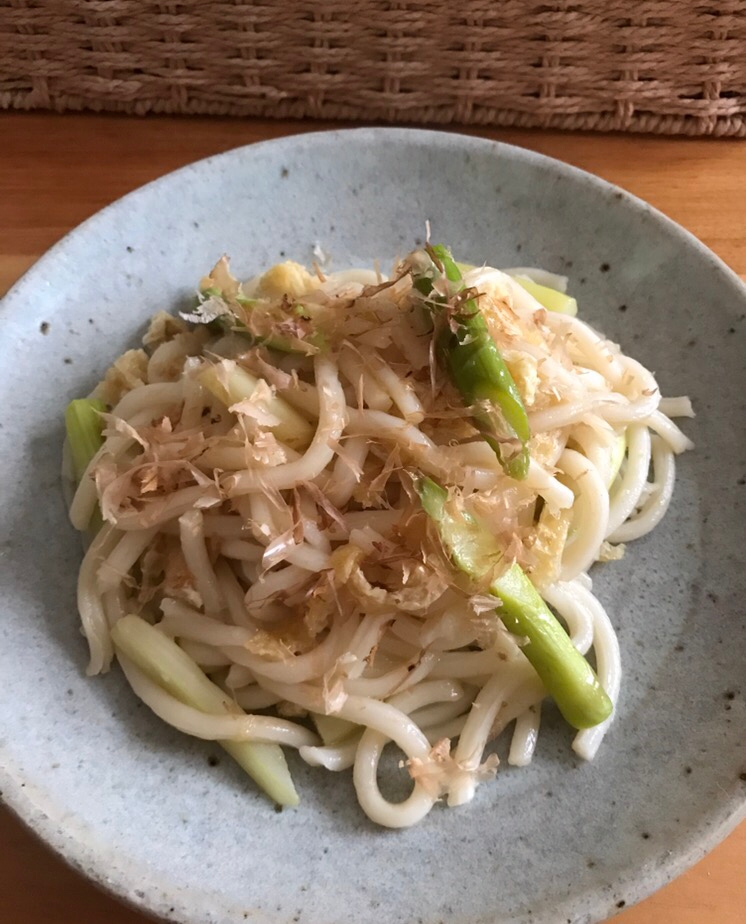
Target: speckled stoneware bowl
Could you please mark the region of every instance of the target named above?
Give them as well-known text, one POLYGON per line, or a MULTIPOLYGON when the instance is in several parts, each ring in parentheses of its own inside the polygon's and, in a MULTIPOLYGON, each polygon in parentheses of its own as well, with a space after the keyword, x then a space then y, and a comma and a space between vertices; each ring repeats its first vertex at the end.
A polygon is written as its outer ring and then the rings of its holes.
POLYGON ((451 134, 379 128, 298 136, 232 151, 176 172, 122 199, 75 230, 35 266, 5 299, 0 330, 0 481, 2 621, 0 625, 0 756, 3 797, 30 826, 77 868, 128 901, 162 917, 192 924, 406 924, 598 921, 651 892, 702 856, 746 814, 746 625, 744 621, 744 286, 695 239, 643 203, 587 174, 524 150, 451 134), (684 424, 698 448, 680 459, 674 503, 662 527, 632 546, 623 562, 594 569, 595 586, 619 630, 625 674, 618 717, 595 762, 581 765, 570 750, 571 733, 549 707, 534 762, 527 770, 503 769, 465 808, 435 811, 417 828, 395 833, 372 826, 356 806, 350 774, 332 775, 291 761, 303 802, 279 815, 228 759, 214 766, 215 746, 188 741, 139 707, 117 671, 89 680, 73 595, 81 547, 66 518, 59 481, 63 407, 69 398, 86 393, 114 357, 137 340, 150 313, 179 304, 217 257, 228 251, 239 274, 249 274, 285 256, 308 262, 318 241, 338 267, 394 258, 423 237, 426 218, 435 236, 470 261, 501 265, 534 264, 568 274, 584 317, 657 372, 664 394, 691 394, 698 417, 684 424))

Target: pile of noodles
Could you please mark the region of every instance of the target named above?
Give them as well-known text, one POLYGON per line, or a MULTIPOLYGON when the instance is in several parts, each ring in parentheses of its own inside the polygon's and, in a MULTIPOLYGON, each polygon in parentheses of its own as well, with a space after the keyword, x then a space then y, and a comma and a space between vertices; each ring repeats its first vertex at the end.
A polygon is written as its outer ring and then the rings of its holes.
MULTIPOLYGON (((454 571, 412 488, 412 471, 432 476, 491 528, 507 564, 517 561, 564 624, 577 650, 592 653, 600 682, 614 703, 620 690, 620 654, 612 623, 591 590, 591 564, 623 557, 626 543, 652 530, 668 508, 674 484, 674 456, 691 445, 669 418, 692 415, 687 398, 662 399, 653 375, 576 317, 545 310, 511 275, 487 267, 470 269, 465 276, 523 399, 531 427, 530 465, 524 481, 508 477, 435 360, 431 327, 412 295, 412 278, 401 264, 388 279, 365 269, 325 275, 287 262, 240 286, 223 259, 202 283, 199 305, 185 316, 156 315, 139 349, 120 356, 94 394, 112 408, 104 417, 104 442, 77 488, 70 509, 73 524, 85 531, 98 508, 104 522, 89 545, 79 576, 79 609, 90 648, 90 674, 107 670, 114 655, 109 629, 126 614, 136 613, 178 644, 250 716, 208 715, 181 703, 130 664, 126 673, 137 694, 165 721, 200 738, 258 740, 297 748, 304 762, 336 772, 352 767, 360 806, 375 821, 395 828, 416 823, 442 798, 454 806, 470 800, 479 782, 494 775, 497 758, 483 755, 488 744, 512 723, 508 764, 525 766, 536 748, 545 689, 515 638, 500 624, 498 601, 454 571), (376 771, 386 743, 398 745, 414 785, 407 800, 393 804, 380 791, 376 771), (318 735, 316 717, 334 716, 337 734, 318 735)), ((610 721, 578 733, 572 747, 582 758, 593 758, 610 721)))

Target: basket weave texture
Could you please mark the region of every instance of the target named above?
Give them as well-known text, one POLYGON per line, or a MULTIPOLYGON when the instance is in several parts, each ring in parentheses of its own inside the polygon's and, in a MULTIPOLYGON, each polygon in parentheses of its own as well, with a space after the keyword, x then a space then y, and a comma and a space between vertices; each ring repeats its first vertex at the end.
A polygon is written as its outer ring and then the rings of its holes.
POLYGON ((137 113, 163 112, 524 126, 746 136, 746 0, 587 0, 539 3, 528 0, 211 0, 200 2, 152 2, 141 0, 0 0, 0 107, 113 110, 137 113))

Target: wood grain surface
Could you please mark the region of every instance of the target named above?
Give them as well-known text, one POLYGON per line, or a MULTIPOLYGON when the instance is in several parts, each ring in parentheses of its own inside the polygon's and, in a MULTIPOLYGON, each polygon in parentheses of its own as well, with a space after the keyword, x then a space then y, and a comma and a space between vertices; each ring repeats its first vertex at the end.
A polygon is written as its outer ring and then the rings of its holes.
MULTIPOLYGON (((330 123, 162 117, 141 119, 113 116, 3 113, 0 117, 3 142, 0 151, 0 295, 42 254, 70 229, 115 198, 183 164, 235 146, 292 133, 333 127, 330 123)), ((746 276, 746 142, 571 134, 506 130, 476 130, 469 133, 506 141, 562 159, 604 177, 647 200, 694 233, 740 274, 746 276)), ((105 921, 109 924, 143 924, 148 919, 99 891, 48 851, 6 809, 0 809, 0 920, 15 924, 74 924, 105 921)), ((647 900, 618 914, 619 924, 742 924, 746 919, 746 823, 695 867, 647 900)))

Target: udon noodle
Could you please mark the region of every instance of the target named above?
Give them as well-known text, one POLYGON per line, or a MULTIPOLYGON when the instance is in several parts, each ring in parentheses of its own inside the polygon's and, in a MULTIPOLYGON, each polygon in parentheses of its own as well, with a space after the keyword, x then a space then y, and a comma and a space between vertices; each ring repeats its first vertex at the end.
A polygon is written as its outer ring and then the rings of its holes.
MULTIPOLYGON (((92 397, 104 405, 101 444, 81 474, 69 509, 73 524, 91 537, 78 581, 79 610, 90 651, 89 674, 107 671, 116 654, 133 690, 160 718, 189 735, 223 743, 263 786, 263 757, 285 767, 278 745, 295 749, 305 763, 337 773, 351 768, 361 809, 374 821, 393 828, 416 824, 442 799, 452 806, 467 802, 498 765, 488 745, 512 727, 507 763, 519 767, 529 764, 536 748, 547 689, 524 651, 526 639, 504 629, 499 602, 484 583, 458 571, 424 512, 414 485, 418 476, 433 479, 488 529, 500 552, 499 571, 516 562, 562 623, 577 651, 592 657, 602 690, 616 704, 621 680, 620 652, 612 622, 591 589, 590 565, 623 557, 624 544, 653 530, 668 508, 674 484, 675 456, 692 445, 670 418, 692 414, 688 398, 662 399, 653 374, 571 313, 575 305, 552 275, 461 266, 463 291, 472 297, 518 391, 530 429, 524 472, 514 478, 436 356, 436 333, 455 316, 437 317, 416 286, 416 265, 434 256, 429 249, 398 263, 389 279, 370 269, 325 274, 286 262, 240 285, 223 259, 202 282, 196 306, 178 316, 159 314, 152 320, 141 349, 120 356, 92 397), (402 802, 390 802, 379 787, 379 760, 391 741, 403 753, 401 769, 412 778, 411 794, 402 802), (185 695, 169 664, 175 672, 200 668, 195 695, 185 695), (535 295, 552 291, 560 310, 549 310, 535 295), (133 629, 134 647, 127 648, 124 628, 133 629), (149 638, 164 651, 144 653, 149 638)), ((612 720, 578 730, 571 747, 583 759, 593 759, 612 720)), ((286 795, 267 789, 278 801, 295 802, 292 782, 286 795)))

